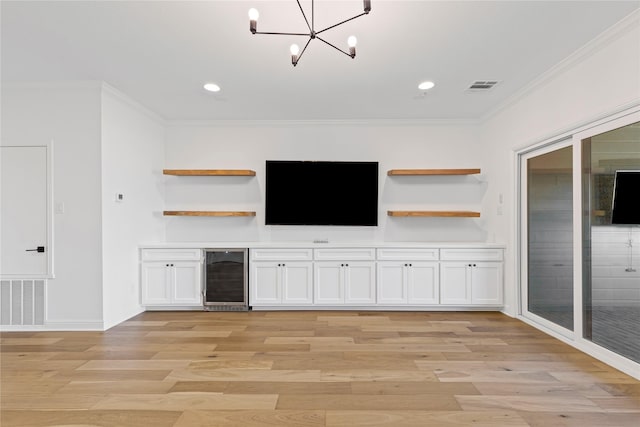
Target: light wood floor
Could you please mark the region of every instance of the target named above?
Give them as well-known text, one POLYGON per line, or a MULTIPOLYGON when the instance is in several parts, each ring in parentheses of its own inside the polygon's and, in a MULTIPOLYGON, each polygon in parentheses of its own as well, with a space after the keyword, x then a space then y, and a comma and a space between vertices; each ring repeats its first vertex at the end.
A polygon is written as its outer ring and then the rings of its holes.
POLYGON ((523 426, 638 427, 640 423, 640 382, 517 320, 498 313, 386 312, 341 312, 307 311, 299 312, 146 312, 105 332, 1 333, 1 426, 147 426, 158 427, 239 426, 439 426, 523 426))

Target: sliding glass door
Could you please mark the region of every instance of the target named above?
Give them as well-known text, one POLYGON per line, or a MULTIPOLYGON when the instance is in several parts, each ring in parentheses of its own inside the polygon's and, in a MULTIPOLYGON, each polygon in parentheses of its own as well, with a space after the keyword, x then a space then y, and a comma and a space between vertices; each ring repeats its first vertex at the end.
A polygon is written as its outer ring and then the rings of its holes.
POLYGON ((522 202, 523 224, 522 231, 524 245, 522 249, 523 257, 526 261, 523 265, 525 286, 522 295, 522 309, 524 315, 562 333, 574 330, 573 255, 573 150, 570 141, 565 141, 530 152, 521 157, 521 176, 523 195, 522 202))
POLYGON ((563 139, 521 151, 518 155, 519 197, 518 229, 520 316, 543 330, 562 337, 588 353, 626 372, 637 372, 640 367, 640 107, 632 111, 586 126, 563 139), (621 182, 619 176, 630 180, 626 185, 621 182), (627 207, 620 215, 620 207, 627 207))
POLYGON ((583 187, 583 246, 584 250, 583 275, 583 337, 591 342, 632 360, 640 363, 640 221, 636 209, 640 210, 640 151, 640 121, 582 139, 583 187), (621 199, 622 194, 613 190, 623 184, 616 181, 616 175, 621 172, 628 176, 635 176, 635 184, 631 183, 626 201, 621 199), (613 215, 613 207, 625 205, 631 209, 619 219, 613 215))

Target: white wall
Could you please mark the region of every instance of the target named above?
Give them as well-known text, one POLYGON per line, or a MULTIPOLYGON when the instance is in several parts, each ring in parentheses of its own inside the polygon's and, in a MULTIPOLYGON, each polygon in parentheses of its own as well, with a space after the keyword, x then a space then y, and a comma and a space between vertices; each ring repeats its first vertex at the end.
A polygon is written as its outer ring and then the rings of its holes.
POLYGON ((497 239, 508 243, 505 275, 506 291, 506 312, 516 315, 515 238, 515 184, 517 180, 515 172, 515 152, 525 147, 548 140, 625 108, 640 103, 640 14, 636 13, 579 51, 538 80, 520 99, 496 113, 484 122, 481 129, 481 142, 489 181, 496 184, 489 187, 484 202, 488 230, 495 233, 497 239), (497 214, 498 206, 502 206, 504 217, 497 214), (503 195, 504 203, 500 205, 499 194, 503 195))
POLYGON ((592 292, 593 304, 599 306, 640 306, 640 230, 636 227, 612 226, 593 226, 592 231, 592 292))
POLYGON ((102 130, 102 238, 103 252, 102 265, 103 269, 102 284, 104 328, 108 328, 125 320, 142 311, 139 301, 139 269, 137 248, 141 241, 164 241, 164 222, 158 211, 162 209, 164 193, 162 170, 164 162, 164 125, 161 120, 109 86, 104 85, 101 104, 102 130), (116 202, 116 192, 124 195, 123 202, 116 202))
MULTIPOLYGON (((480 210, 489 184, 482 175, 450 177, 387 177, 387 170, 399 168, 484 168, 477 134, 478 126, 460 121, 440 123, 382 124, 378 122, 364 123, 310 123, 304 122, 223 124, 205 123, 175 123, 167 129, 165 168, 173 169, 254 169, 256 177, 166 177, 166 210, 249 210, 258 212, 256 217, 231 218, 171 217, 166 219, 168 241, 200 241, 209 242, 242 241, 311 241, 315 239, 327 239, 331 241, 486 241, 488 235, 484 218, 392 218, 387 216, 387 210, 480 210), (264 172, 266 160, 331 160, 379 162, 379 227, 293 227, 264 225, 264 172)), ((295 194, 291 194, 291 208, 295 210, 295 194)))
POLYGON ((54 214, 54 238, 53 242, 55 278, 47 281, 46 324, 52 328, 85 328, 102 329, 102 321, 101 166, 100 157, 100 85, 96 83, 36 84, 21 86, 4 85, 2 89, 2 144, 43 145, 53 139, 53 205, 64 203, 64 213, 54 214))

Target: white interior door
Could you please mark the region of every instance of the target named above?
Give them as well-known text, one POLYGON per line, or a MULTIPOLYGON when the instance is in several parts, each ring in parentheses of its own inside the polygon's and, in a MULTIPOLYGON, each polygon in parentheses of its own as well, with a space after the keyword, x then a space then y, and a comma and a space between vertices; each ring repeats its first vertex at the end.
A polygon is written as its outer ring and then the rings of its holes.
POLYGON ((51 235, 50 225, 48 171, 49 166, 47 146, 1 146, 0 154, 0 278, 45 278, 51 275, 50 241, 51 235))

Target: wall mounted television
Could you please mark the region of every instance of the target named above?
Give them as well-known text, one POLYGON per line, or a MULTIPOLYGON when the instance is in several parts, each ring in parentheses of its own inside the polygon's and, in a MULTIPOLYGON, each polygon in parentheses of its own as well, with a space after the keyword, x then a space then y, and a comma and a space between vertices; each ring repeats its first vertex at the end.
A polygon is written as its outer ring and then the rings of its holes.
POLYGON ((640 200, 640 170, 618 170, 615 175, 614 182, 613 198, 612 217, 612 224, 617 225, 640 225, 640 208, 637 207, 640 200))
POLYGON ((288 161, 266 160, 266 190, 265 225, 312 225, 335 226, 378 226, 378 162, 368 161, 288 161))

